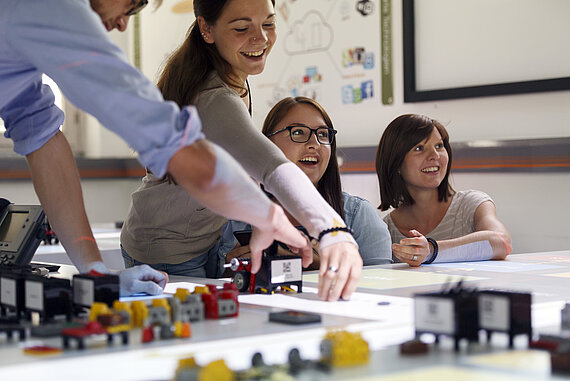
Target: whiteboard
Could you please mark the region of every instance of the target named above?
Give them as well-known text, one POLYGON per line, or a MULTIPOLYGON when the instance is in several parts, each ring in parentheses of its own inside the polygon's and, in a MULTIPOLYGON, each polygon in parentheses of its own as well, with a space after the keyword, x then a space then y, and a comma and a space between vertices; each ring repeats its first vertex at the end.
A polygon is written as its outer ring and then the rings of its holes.
MULTIPOLYGON (((276 2, 277 26, 277 41, 271 52, 263 74, 248 77, 254 96, 253 105, 254 119, 256 126, 261 126, 265 117, 272 106, 285 97, 306 96, 314 99, 323 105, 334 121, 342 121, 341 114, 349 113, 355 116, 367 111, 372 112, 382 105, 381 96, 381 77, 380 4, 379 0, 342 1, 320 0, 280 1, 276 2)), ((347 124, 338 123, 335 127, 340 130, 354 127, 347 124)))
POLYGON ((415 76, 415 92, 501 84, 513 84, 518 82, 557 79, 570 77, 570 0, 407 0, 408 5, 413 4, 413 24, 413 73, 406 72, 406 76, 415 76))

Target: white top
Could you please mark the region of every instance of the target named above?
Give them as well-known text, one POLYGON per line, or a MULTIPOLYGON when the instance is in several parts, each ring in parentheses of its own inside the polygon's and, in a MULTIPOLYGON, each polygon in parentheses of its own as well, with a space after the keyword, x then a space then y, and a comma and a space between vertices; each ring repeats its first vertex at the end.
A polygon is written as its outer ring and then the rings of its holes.
MULTIPOLYGON (((474 218, 474 214, 478 206, 485 201, 494 201, 486 193, 475 190, 465 190, 456 192, 444 217, 435 229, 425 235, 438 241, 456 238, 475 232, 474 218)), ((384 218, 389 230, 391 237, 393 243, 399 243, 401 239, 406 238, 398 229, 391 218, 391 214, 387 214, 384 218)))

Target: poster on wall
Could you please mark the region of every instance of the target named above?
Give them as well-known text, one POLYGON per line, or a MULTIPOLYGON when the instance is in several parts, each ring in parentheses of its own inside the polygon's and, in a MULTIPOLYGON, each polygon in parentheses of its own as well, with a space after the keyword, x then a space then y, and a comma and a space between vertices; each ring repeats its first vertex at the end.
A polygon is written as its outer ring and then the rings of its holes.
MULTIPOLYGON (((281 0, 276 3, 277 25, 277 41, 270 55, 263 74, 249 77, 253 95, 254 116, 257 126, 261 125, 266 114, 274 104, 285 97, 306 96, 314 99, 323 105, 335 123, 344 116, 351 114, 366 113, 366 110, 376 109, 383 104, 381 77, 383 59, 382 54, 381 23, 382 3, 390 4, 389 0, 281 0)), ((386 98, 384 104, 392 104, 392 96, 386 98)), ((386 67, 391 71, 391 62, 386 67)))

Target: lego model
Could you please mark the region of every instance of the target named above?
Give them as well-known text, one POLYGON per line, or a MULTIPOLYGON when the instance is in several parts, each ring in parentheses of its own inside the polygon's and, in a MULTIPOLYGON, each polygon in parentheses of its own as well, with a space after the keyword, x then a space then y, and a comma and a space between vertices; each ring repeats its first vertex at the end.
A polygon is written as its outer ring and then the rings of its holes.
MULTIPOLYGON (((191 330, 190 323, 186 315, 175 315, 175 310, 172 306, 172 301, 169 299, 153 299, 152 303, 149 307, 142 301, 134 301, 132 304, 132 326, 142 328, 142 336, 141 341, 144 343, 151 342, 158 338, 162 339, 181 338, 187 338, 191 337, 191 330)), ((180 306, 178 300, 177 305, 180 306)))
POLYGON ((27 312, 35 312, 39 313, 41 323, 53 321, 57 316, 64 316, 67 321, 71 321, 72 313, 72 293, 70 281, 66 279, 54 278, 48 278, 44 276, 33 274, 27 274, 24 281, 25 291, 25 303, 24 307, 27 312))
POLYGON ((98 322, 94 321, 95 322, 90 322, 81 327, 75 328, 66 328, 61 331, 63 346, 64 350, 70 348, 70 341, 74 339, 77 343, 77 349, 81 350, 85 349, 85 340, 91 336, 100 335, 107 335, 107 339, 108 343, 112 342, 112 335, 108 334, 107 330, 98 322))
POLYGON ((478 292, 478 300, 479 328, 485 331, 490 339, 493 332, 503 332, 509 334, 509 348, 513 347, 514 336, 521 334, 526 334, 530 342, 532 336, 531 315, 531 293, 525 293, 495 290, 483 290, 478 292))
POLYGON ((96 335, 107 335, 107 344, 112 344, 115 335, 120 335, 122 344, 127 346, 129 339, 129 332, 131 329, 131 318, 132 314, 130 306, 126 303, 116 300, 113 304, 113 310, 105 302, 94 302, 90 309, 87 323, 78 327, 62 328, 61 333, 63 344, 63 348, 67 350, 70 346, 70 341, 74 339, 77 343, 77 349, 81 350, 85 348, 85 340, 90 337, 96 335))
POLYGON ((282 380, 309 379, 313 380, 328 379, 330 370, 330 365, 321 361, 305 360, 301 358, 298 349, 294 348, 289 353, 289 360, 287 364, 276 364, 270 365, 265 363, 261 353, 255 353, 252 357, 251 368, 234 372, 226 366, 224 360, 218 360, 210 363, 203 367, 198 366, 193 357, 185 358, 180 360, 173 380, 178 381, 213 380, 238 380, 242 381, 253 380, 282 380))
POLYGON ((24 348, 23 351, 25 354, 38 356, 42 356, 59 354, 63 351, 59 348, 43 345, 39 345, 37 346, 32 346, 24 348))
POLYGON ((229 369, 223 360, 214 361, 203 367, 199 367, 196 363, 193 357, 192 357, 179 360, 178 368, 177 368, 174 380, 177 381, 200 381, 205 380, 228 381, 232 381, 236 379, 233 371, 229 369))
POLYGON ((108 334, 113 335, 117 334, 121 336, 123 345, 128 344, 129 332, 132 328, 131 323, 131 317, 132 313, 129 304, 116 300, 113 304, 113 309, 111 310, 105 303, 95 302, 91 307, 89 315, 89 322, 99 322, 105 330, 106 329, 108 334))
POLYGON ((251 274, 251 268, 252 264, 250 260, 240 260, 236 258, 232 259, 229 266, 234 273, 233 282, 236 286, 238 291, 243 292, 248 291, 251 293, 262 293, 271 294, 278 288, 285 289, 291 291, 293 285, 298 293, 302 292, 302 258, 292 255, 277 255, 280 242, 274 241, 272 245, 267 249, 263 251, 261 267, 257 274, 251 274))
POLYGON ((547 350, 550 355, 552 373, 557 373, 569 375, 570 373, 570 335, 564 332, 558 336, 541 334, 538 340, 529 342, 531 348, 547 350))
POLYGON ((194 294, 200 295, 204 308, 205 317, 209 319, 217 319, 223 317, 234 317, 238 316, 239 303, 237 298, 238 294, 236 287, 233 283, 226 283, 220 292, 215 285, 197 286, 195 287, 194 294))
POLYGON ((261 353, 256 353, 251 357, 251 368, 234 372, 227 367, 223 360, 218 360, 202 367, 198 365, 193 357, 185 358, 180 360, 173 380, 178 381, 213 380, 238 380, 242 381, 253 380, 284 380, 309 379, 313 380, 330 379, 330 372, 332 367, 354 366, 367 364, 369 360, 369 346, 359 333, 352 333, 345 331, 330 331, 323 339, 321 343, 321 358, 317 360, 302 359, 299 350, 295 348, 291 349, 288 355, 288 362, 284 364, 266 364, 261 353))
POLYGON ((168 299, 171 308, 172 320, 175 321, 187 321, 185 322, 204 320, 204 305, 199 294, 191 294, 189 290, 181 288, 178 288, 173 297, 168 299))
POLYGON ((26 326, 22 324, 8 323, 10 324, 0 324, 0 332, 2 332, 6 334, 8 340, 12 340, 14 331, 15 332, 17 332, 20 341, 24 341, 26 338, 26 326))
POLYGON ((561 311, 561 329, 564 330, 570 330, 570 303, 567 303, 561 311))
POLYGON ((400 345, 400 354, 405 356, 408 355, 414 355, 427 354, 429 351, 429 345, 416 338, 405 342, 400 345))
POLYGON ((24 284, 28 270, 22 266, 2 266, 0 269, 0 316, 7 320, 18 321, 25 316, 25 295, 24 284))
POLYGON ((73 276, 72 287, 73 285, 73 304, 82 307, 88 308, 95 302, 103 302, 110 306, 112 305, 114 301, 119 299, 120 282, 118 275, 105 274, 101 274, 92 270, 89 274, 78 274, 73 276))
POLYGON ((360 333, 353 333, 345 331, 331 331, 326 334, 320 345, 322 361, 334 367, 340 367, 362 365, 367 364, 369 360, 369 350, 368 343, 361 337, 360 333))
POLYGON ((437 292, 420 294, 416 294, 414 298, 415 312, 414 311, 416 338, 425 333, 429 333, 434 335, 437 343, 441 335, 453 337, 455 342, 455 350, 459 351, 459 340, 466 339, 470 342, 474 342, 478 341, 479 320, 478 309, 478 295, 475 289, 462 288, 460 281, 453 287, 437 292))
POLYGON ((46 245, 55 245, 59 243, 59 240, 55 232, 52 228, 49 222, 46 217, 45 227, 46 233, 46 234, 44 238, 43 239, 43 243, 46 245))
POLYGON ((50 323, 59 317, 65 317, 68 322, 72 316, 77 315, 85 309, 90 307, 95 302, 104 302, 111 306, 113 302, 119 298, 119 277, 115 275, 100 274, 95 272, 74 275, 72 285, 69 280, 45 276, 29 265, 5 265, 0 265, 0 319, 16 321, 25 320, 30 321, 32 313, 39 313, 41 323, 50 323))
POLYGON ((530 341, 532 335, 531 314, 531 294, 527 293, 498 290, 480 290, 464 288, 460 280, 455 286, 446 286, 442 291, 438 292, 415 295, 415 323, 416 337, 424 333, 429 333, 435 335, 437 344, 441 335, 453 337, 455 341, 455 350, 459 351, 459 341, 466 338, 468 342, 477 342, 479 338, 479 330, 484 330, 490 338, 496 331, 509 334, 509 347, 513 347, 514 336, 525 333, 530 341))
POLYGON ((289 372, 292 376, 296 376, 304 372, 316 372, 321 374, 330 372, 332 364, 324 359, 318 361, 314 361, 301 358, 299 350, 296 347, 290 350, 288 356, 289 372))

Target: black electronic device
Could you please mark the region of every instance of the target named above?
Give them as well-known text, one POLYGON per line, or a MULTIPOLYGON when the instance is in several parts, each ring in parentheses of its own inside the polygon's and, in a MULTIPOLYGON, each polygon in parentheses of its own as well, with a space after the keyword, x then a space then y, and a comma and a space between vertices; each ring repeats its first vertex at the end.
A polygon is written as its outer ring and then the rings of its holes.
POLYGON ((44 238, 46 233, 45 226, 45 214, 40 205, 22 205, 8 204, 0 214, 0 265, 25 265, 29 264, 38 246, 44 238))
POLYGON ((530 292, 517 292, 502 290, 481 290, 478 295, 479 327, 486 332, 489 338, 494 332, 503 332, 509 334, 509 347, 513 349, 514 339, 515 335, 525 334, 530 342, 532 338, 531 309, 532 303, 532 296, 530 292))
POLYGON ((72 295, 73 304, 81 307, 90 308, 94 302, 99 302, 106 303, 110 308, 115 301, 119 299, 120 291, 120 280, 118 275, 108 274, 100 274, 93 271, 87 274, 77 274, 73 276, 72 287, 73 290, 72 295))
POLYGON ((67 317, 67 321, 71 321, 72 313, 72 292, 70 280, 57 278, 49 278, 41 275, 33 274, 26 274, 24 284, 24 304, 25 310, 29 312, 38 312, 42 322, 51 321, 58 315, 67 317))
POLYGON ((478 295, 477 290, 463 287, 460 280, 456 285, 438 292, 423 293, 414 295, 414 318, 416 337, 424 333, 434 334, 438 343, 440 335, 453 337, 455 341, 455 350, 459 352, 459 341, 466 338, 468 342, 476 342, 479 338, 478 334, 479 328, 478 301, 478 295))
POLYGON ((269 321, 274 322, 295 325, 315 323, 321 323, 321 315, 313 313, 304 312, 289 310, 285 311, 277 312, 271 312, 269 315, 269 321))
POLYGON ((251 237, 252 231, 250 230, 241 230, 237 231, 234 231, 233 234, 236 239, 237 239, 241 246, 245 246, 250 244, 249 243, 251 237))

